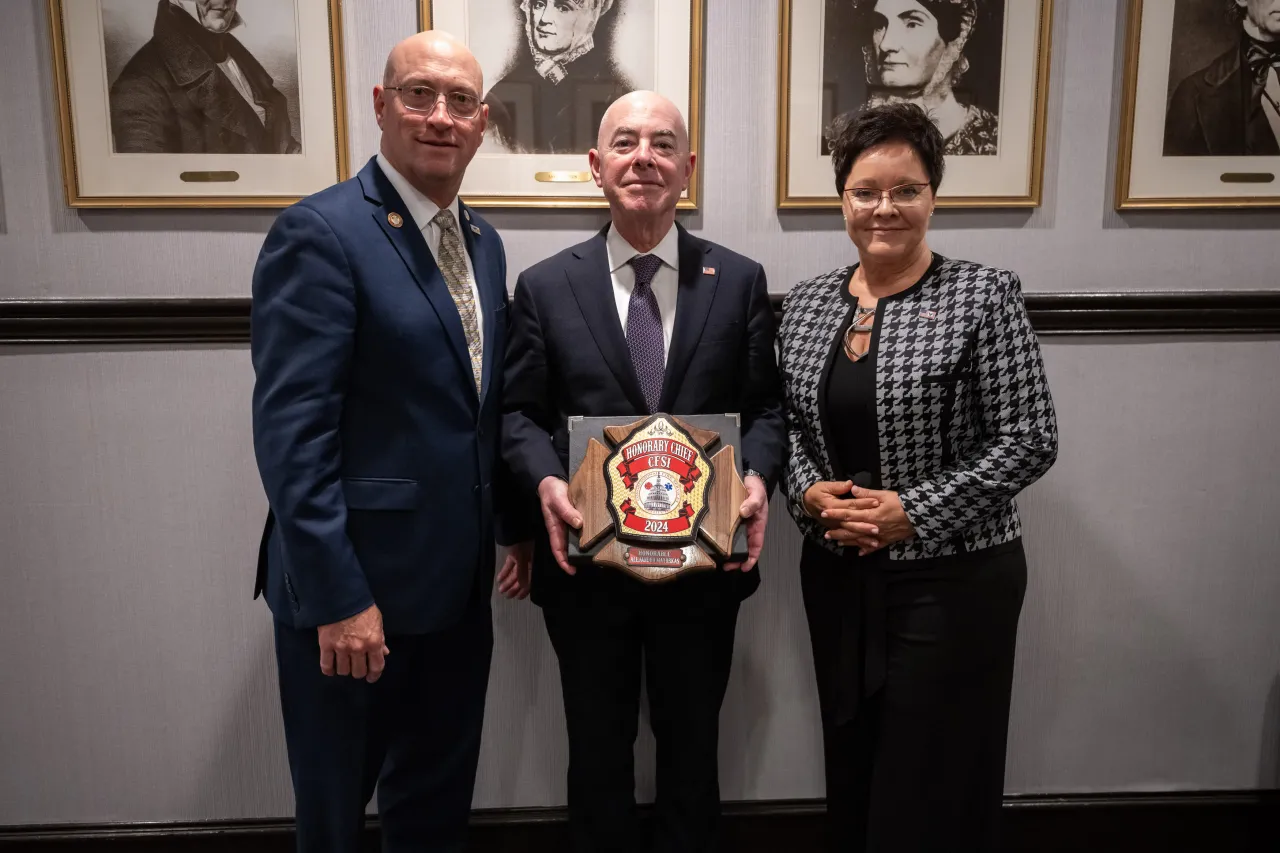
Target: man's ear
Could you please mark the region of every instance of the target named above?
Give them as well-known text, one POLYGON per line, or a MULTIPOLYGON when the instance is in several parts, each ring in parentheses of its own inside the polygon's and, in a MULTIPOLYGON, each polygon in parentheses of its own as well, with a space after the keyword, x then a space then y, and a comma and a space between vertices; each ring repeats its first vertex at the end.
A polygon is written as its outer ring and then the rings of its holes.
POLYGON ((375 85, 373 92, 374 109, 377 122, 380 129, 383 127, 383 117, 386 106, 385 88, 381 85, 375 85))
POLYGON ((685 172, 682 190, 687 189, 690 183, 696 167, 697 153, 690 152, 685 172))
POLYGON ((598 150, 593 148, 588 153, 589 167, 597 186, 603 188, 601 168, 602 170, 602 157, 598 150))

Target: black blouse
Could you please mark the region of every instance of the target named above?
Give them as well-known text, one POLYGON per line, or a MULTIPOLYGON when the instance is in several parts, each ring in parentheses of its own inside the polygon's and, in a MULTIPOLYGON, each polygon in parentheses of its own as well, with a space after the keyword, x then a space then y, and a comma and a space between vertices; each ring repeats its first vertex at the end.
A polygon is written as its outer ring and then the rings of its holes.
MULTIPOLYGON (((886 633, 889 557, 885 548, 861 558, 852 546, 839 557, 806 540, 802 552, 802 572, 812 631, 830 645, 818 675, 820 693, 825 695, 824 705, 838 724, 851 720, 862 697, 872 695, 883 686, 886 672, 886 633)), ((836 480, 852 480, 856 486, 882 489, 876 390, 876 354, 886 304, 918 289, 937 269, 940 257, 936 255, 920 279, 902 292, 879 299, 867 353, 855 363, 844 352, 843 340, 857 314, 857 300, 848 287, 858 266, 852 268, 840 294, 848 309, 827 357, 819 407, 836 480)), ((933 569, 940 561, 927 561, 933 569)))
POLYGON ((869 488, 880 488, 878 434, 876 405, 875 354, 876 336, 873 329, 868 350, 858 362, 852 361, 844 352, 843 341, 856 315, 857 299, 846 284, 841 295, 850 308, 837 333, 836 350, 826 383, 826 414, 833 443, 833 463, 840 479, 852 479, 856 484, 869 488))

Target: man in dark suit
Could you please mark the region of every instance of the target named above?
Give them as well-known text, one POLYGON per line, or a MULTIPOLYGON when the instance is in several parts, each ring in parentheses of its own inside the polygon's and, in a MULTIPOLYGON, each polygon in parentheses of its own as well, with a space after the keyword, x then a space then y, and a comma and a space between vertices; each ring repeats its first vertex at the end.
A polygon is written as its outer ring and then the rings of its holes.
MULTIPOLYGON (((475 777, 492 644, 490 600, 496 537, 507 544, 529 536, 505 525, 514 514, 494 505, 506 494, 498 445, 508 315, 505 254, 500 236, 456 196, 485 128, 480 68, 465 46, 430 31, 408 39, 393 50, 373 100, 382 135, 380 153, 356 176, 284 210, 267 236, 254 276, 252 309, 253 423, 257 462, 271 509, 260 552, 258 584, 275 618, 275 639, 285 731, 295 793, 299 851, 357 851, 366 803, 377 785, 384 851, 462 851, 475 777)), ((508 555, 503 588, 521 594, 511 581, 524 552, 508 555)))
POLYGON ((491 134, 509 150, 526 153, 587 153, 596 127, 594 118, 589 119, 591 127, 583 127, 583 116, 595 116, 617 98, 636 88, 617 66, 608 42, 597 44, 595 34, 602 31, 615 0, 521 0, 524 38, 516 62, 493 86, 485 97, 491 111, 491 134))
POLYGON ((299 154, 300 144, 293 138, 287 101, 262 65, 230 32, 243 23, 236 9, 238 0, 160 0, 152 37, 127 63, 108 94, 111 121, 116 153, 299 154))
POLYGON ((637 732, 642 659, 657 750, 657 796, 654 849, 670 853, 714 850, 719 816, 718 719, 730 670, 739 605, 760 583, 753 568, 766 532, 768 491, 777 481, 783 456, 784 430, 774 346, 774 321, 761 264, 691 235, 674 222, 677 203, 696 162, 678 108, 654 92, 635 92, 621 98, 606 112, 589 165, 610 204, 611 224, 594 237, 522 272, 515 289, 503 422, 503 454, 524 490, 538 493, 546 526, 536 540, 531 585, 560 664, 570 752, 568 790, 571 830, 575 851, 638 851, 632 753, 637 732), (609 568, 591 566, 576 570, 567 563, 565 523, 578 528, 582 519, 569 501, 566 482, 569 416, 617 416, 623 424, 655 411, 679 414, 740 412, 742 419, 742 453, 749 496, 740 509, 748 524, 749 556, 745 563, 650 586, 609 568))
POLYGON ((1208 65, 1183 79, 1174 90, 1166 115, 1164 156, 1280 156, 1280 0, 1236 0, 1235 10, 1240 17, 1242 29, 1239 41, 1208 65))

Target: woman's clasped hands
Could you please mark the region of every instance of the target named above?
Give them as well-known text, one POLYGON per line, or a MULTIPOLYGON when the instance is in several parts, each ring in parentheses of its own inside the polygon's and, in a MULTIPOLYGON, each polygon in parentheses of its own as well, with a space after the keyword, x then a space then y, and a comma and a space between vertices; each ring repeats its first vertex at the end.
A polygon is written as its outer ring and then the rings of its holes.
POLYGON ((859 556, 865 556, 886 546, 909 538, 915 534, 915 530, 895 491, 866 489, 847 481, 818 481, 804 493, 803 500, 806 512, 828 529, 823 538, 847 547, 857 547, 859 556))

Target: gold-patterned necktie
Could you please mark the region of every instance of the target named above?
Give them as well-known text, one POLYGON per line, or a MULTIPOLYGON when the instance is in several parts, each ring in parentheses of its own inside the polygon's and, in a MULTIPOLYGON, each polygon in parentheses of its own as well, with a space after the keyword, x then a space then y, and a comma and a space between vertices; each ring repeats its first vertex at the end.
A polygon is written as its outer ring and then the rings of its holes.
POLYGON ((477 393, 481 390, 483 355, 471 278, 468 271, 464 246, 452 210, 447 208, 439 210, 432 222, 440 229, 441 237, 438 250, 438 264, 460 316, 465 334, 477 393))

